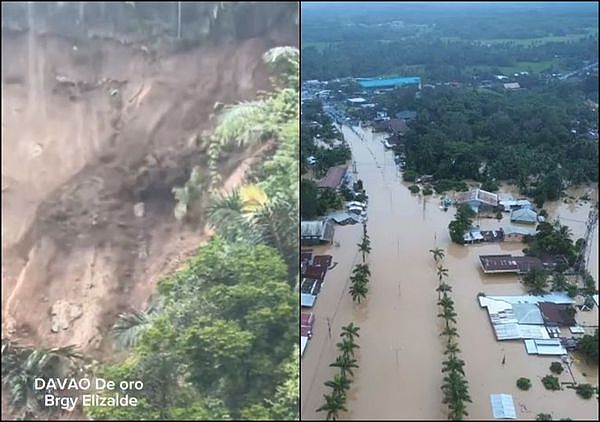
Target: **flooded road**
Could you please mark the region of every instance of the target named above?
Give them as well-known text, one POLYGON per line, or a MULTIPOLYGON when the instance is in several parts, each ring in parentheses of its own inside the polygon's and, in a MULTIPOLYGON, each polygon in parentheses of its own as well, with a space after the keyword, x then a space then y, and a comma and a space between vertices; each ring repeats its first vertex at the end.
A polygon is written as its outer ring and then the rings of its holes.
MULTIPOLYGON (((449 269, 449 282, 453 287, 461 349, 473 403, 468 406, 469 419, 491 419, 489 395, 493 393, 513 394, 519 419, 535 419, 537 412, 552 413, 555 418, 594 418, 598 410, 598 401, 580 399, 572 390, 553 392, 546 391, 539 380, 549 373, 549 363, 558 359, 528 356, 522 341, 496 342, 486 311, 478 306, 477 293, 496 294, 520 294, 524 292, 516 276, 486 276, 481 273, 477 257, 481 253, 512 253, 521 255, 522 243, 506 243, 463 246, 451 244, 447 227, 456 212, 452 207, 447 213, 439 208, 439 196, 424 197, 410 193, 395 166, 392 153, 384 150, 378 136, 364 131, 364 141, 348 128, 343 126, 343 134, 351 145, 358 175, 363 181, 369 197, 367 230, 371 239, 372 250, 368 258, 372 273, 368 299, 360 305, 354 305, 348 292, 348 281, 352 266, 361 261, 356 244, 360 241, 362 226, 336 226, 335 239, 339 246, 313 248, 315 253, 330 253, 338 265, 326 275, 324 286, 313 309, 315 316, 314 334, 301 361, 301 412, 303 420, 324 419, 325 414, 316 412, 328 390, 323 384, 337 372, 328 366, 338 356, 335 347, 341 327, 353 321, 360 326, 358 368, 348 397, 347 412, 340 415, 340 419, 447 419, 446 409, 441 403, 443 344, 440 337, 441 323, 437 317, 437 278, 429 249, 440 246, 448 252, 443 266, 449 269), (515 382, 521 375, 530 378, 533 386, 527 393, 517 389, 515 382), (327 318, 329 318, 333 338, 329 338, 327 318), (507 363, 501 364, 504 355, 507 363)), ((565 219, 583 220, 581 229, 571 226, 576 238, 584 233, 588 204, 570 208, 568 204, 556 204, 555 208, 547 207, 550 213, 560 213, 562 223, 572 225, 565 219)), ((579 382, 597 383, 597 374, 581 365, 573 367, 573 374, 579 382)), ((479 223, 484 230, 507 225, 509 218, 506 214, 502 220, 482 219, 479 223)), ((598 315, 596 309, 586 314, 586 320, 597 326, 598 315)), ((590 260, 597 261, 597 232, 590 260)), ((566 370, 560 377, 561 381, 573 381, 566 370)), ((591 271, 597 278, 597 265, 591 271)))

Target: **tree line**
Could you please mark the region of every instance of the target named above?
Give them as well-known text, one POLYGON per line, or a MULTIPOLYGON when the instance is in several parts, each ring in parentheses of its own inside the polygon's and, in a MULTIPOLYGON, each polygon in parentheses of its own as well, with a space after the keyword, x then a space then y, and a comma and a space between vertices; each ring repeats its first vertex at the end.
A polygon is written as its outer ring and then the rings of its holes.
POLYGON ((445 281, 448 277, 448 270, 442 266, 445 255, 444 249, 436 248, 430 250, 436 264, 436 271, 438 279, 438 286, 436 290, 438 294, 438 305, 440 309, 438 317, 444 321, 444 327, 440 335, 446 338, 444 354, 446 358, 442 364, 442 371, 444 375, 442 387, 443 395, 442 403, 448 406, 448 420, 461 420, 468 415, 467 408, 467 403, 471 401, 468 388, 468 383, 463 369, 465 362, 459 357, 460 349, 458 343, 459 334, 457 328, 456 313, 454 309, 454 302, 450 296, 452 287, 445 281))

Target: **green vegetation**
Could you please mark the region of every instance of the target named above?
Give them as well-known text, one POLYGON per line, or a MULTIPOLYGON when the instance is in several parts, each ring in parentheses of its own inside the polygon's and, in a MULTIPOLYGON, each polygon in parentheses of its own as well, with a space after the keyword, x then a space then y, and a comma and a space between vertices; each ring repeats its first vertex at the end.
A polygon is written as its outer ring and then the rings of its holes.
POLYGON ((531 386, 531 382, 530 379, 523 377, 522 377, 517 380, 516 384, 519 389, 524 391, 529 390, 531 386))
POLYGON ((595 391, 595 389, 592 385, 588 384, 578 384, 576 388, 576 393, 580 396, 585 399, 590 399, 593 395, 595 391))
POLYGON ((411 185, 407 188, 409 189, 411 193, 419 193, 420 191, 420 189, 418 185, 414 184, 412 185, 411 185))
POLYGON ((523 278, 523 284, 527 287, 528 293, 535 295, 541 295, 547 293, 548 277, 548 272, 542 269, 532 268, 523 278))
POLYGON ((559 362, 552 362, 550 366, 550 371, 558 375, 560 375, 564 370, 564 369, 561 363, 559 362))
MULTIPOLYGON (((570 130, 575 127, 582 131, 597 125, 597 118, 592 109, 584 103, 585 94, 574 87, 558 84, 551 84, 518 92, 504 92, 496 96, 467 89, 440 87, 425 93, 416 101, 415 108, 419 116, 405 136, 406 168, 421 174, 433 174, 437 180, 450 179, 472 179, 492 184, 491 180, 525 180, 530 176, 536 178, 535 183, 525 184, 523 193, 534 196, 539 206, 542 201, 557 199, 566 185, 598 180, 598 153, 593 140, 583 139, 573 142, 570 130)), ((445 188, 438 186, 438 192, 445 188)))
POLYGON ((440 335, 446 337, 446 349, 444 353, 447 359, 442 363, 442 372, 444 375, 442 389, 444 396, 442 403, 447 405, 449 411, 448 420, 462 420, 464 416, 468 416, 466 405, 471 399, 468 390, 468 382, 465 376, 464 369, 465 362, 459 357, 460 350, 458 346, 458 339, 459 335, 456 325, 456 314, 454 310, 454 303, 449 294, 452 287, 445 283, 444 279, 448 277, 448 270, 441 265, 445 255, 444 249, 436 248, 429 251, 432 254, 437 265, 436 270, 439 282, 437 290, 438 294, 438 305, 442 308, 437 316, 444 320, 445 324, 444 328, 440 335))
POLYGON ((426 195, 431 195, 433 194, 433 190, 428 186, 425 186, 423 189, 423 195, 428 196, 426 195))
POLYGON ((354 358, 354 350, 359 347, 355 341, 359 336, 359 327, 355 326, 353 322, 348 325, 343 327, 340 336, 343 340, 336 345, 341 354, 336 359, 336 361, 329 366, 339 368, 339 373, 335 375, 333 379, 324 383, 327 387, 331 388, 331 394, 324 394, 325 403, 315 411, 319 412, 326 412, 326 420, 337 420, 340 411, 347 411, 345 404, 347 400, 346 395, 351 386, 353 373, 352 368, 358 368, 357 362, 354 358))
POLYGON ((547 256, 564 256, 570 265, 574 265, 577 256, 578 250, 573 243, 571 236, 571 231, 569 227, 561 224, 558 221, 553 224, 548 222, 542 222, 538 224, 536 231, 536 235, 531 238, 528 242, 527 247, 524 251, 527 255, 540 257, 547 256))
POLYGON ((559 390, 561 389, 559 381, 557 377, 550 375, 548 375, 542 378, 542 382, 545 388, 552 391, 559 390))
POLYGON ((584 335, 577 345, 577 351, 583 355, 590 363, 597 365, 599 360, 598 357, 598 331, 597 328, 593 336, 588 335, 584 335))
POLYGON ((540 413, 536 415, 536 420, 543 421, 553 420, 552 415, 550 414, 544 413, 540 413))
POLYGON ((366 223, 363 226, 363 237, 361 242, 358 246, 362 256, 363 263, 359 264, 354 267, 352 276, 350 277, 351 283, 349 291, 354 301, 360 304, 361 300, 366 298, 368 291, 368 284, 371 273, 368 264, 365 263, 366 257, 371 252, 370 241, 366 228, 366 223))
MULTIPOLYGON (((108 378, 144 381, 144 389, 137 395, 143 405, 130 409, 103 407, 87 408, 87 415, 94 419, 298 419, 299 379, 297 337, 297 294, 294 290, 297 268, 297 214, 298 194, 297 149, 299 136, 297 123, 298 67, 298 52, 291 49, 274 49, 265 56, 277 76, 274 80, 275 92, 253 102, 227 108, 211 140, 211 163, 216 163, 230 144, 241 146, 276 140, 277 150, 264 162, 262 171, 251 176, 246 185, 227 195, 216 194, 218 177, 209 180, 213 188, 209 204, 202 213, 216 234, 182 269, 161 280, 153 307, 143 314, 123 315, 114 332, 129 349, 129 359, 100 368, 99 373, 108 378)), ((198 190, 192 177, 185 186, 198 190)), ((188 206, 187 213, 195 211, 188 206)))
POLYGON ((437 193, 442 193, 453 190, 453 191, 462 192, 470 190, 468 186, 464 181, 460 181, 445 179, 441 179, 434 183, 434 188, 437 193))
POLYGON ((472 219, 474 216, 474 212, 468 204, 462 204, 458 209, 456 213, 455 218, 448 226, 450 235, 452 241, 459 244, 464 244, 464 235, 467 230, 471 228, 472 224, 472 219))
POLYGON ((417 176, 416 172, 411 170, 408 170, 403 172, 403 180, 407 182, 415 182, 417 176))
POLYGON ((81 369, 86 361, 83 355, 76 350, 74 346, 49 349, 34 349, 22 346, 3 338, 1 351, 2 363, 2 383, 10 394, 8 404, 10 409, 18 419, 29 420, 37 416, 42 409, 54 415, 58 410, 53 408, 49 409, 44 407, 44 395, 47 391, 34 389, 34 378, 60 378, 74 376, 81 369))

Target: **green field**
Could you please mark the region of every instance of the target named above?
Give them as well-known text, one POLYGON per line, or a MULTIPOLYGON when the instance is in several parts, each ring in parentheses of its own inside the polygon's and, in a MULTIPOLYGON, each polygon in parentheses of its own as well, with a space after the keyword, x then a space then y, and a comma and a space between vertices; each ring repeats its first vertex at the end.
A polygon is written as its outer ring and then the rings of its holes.
POLYGON ((334 43, 324 42, 302 42, 302 48, 313 47, 315 47, 317 50, 322 51, 328 46, 331 44, 335 44, 334 43))
MULTIPOLYGON (((590 35, 597 35, 597 28, 584 28, 585 33, 570 34, 558 36, 549 36, 537 38, 513 38, 491 39, 481 39, 476 41, 487 44, 513 43, 516 45, 527 46, 531 44, 543 44, 553 42, 563 42, 576 41, 580 39, 585 38, 590 35)), ((453 36, 451 37, 440 37, 440 40, 449 42, 468 41, 458 37, 453 36)))

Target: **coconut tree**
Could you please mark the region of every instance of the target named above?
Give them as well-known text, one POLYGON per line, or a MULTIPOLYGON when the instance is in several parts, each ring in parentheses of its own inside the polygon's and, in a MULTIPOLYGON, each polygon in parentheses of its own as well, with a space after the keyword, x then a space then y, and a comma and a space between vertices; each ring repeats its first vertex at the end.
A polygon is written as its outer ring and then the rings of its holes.
POLYGON ((327 412, 326 416, 326 420, 337 420, 338 415, 340 411, 347 411, 345 404, 346 399, 345 395, 335 394, 328 395, 324 395, 325 403, 315 411, 320 412, 327 412))
POLYGON ((339 349, 341 353, 345 355, 354 357, 355 353, 355 349, 359 348, 360 346, 353 342, 345 338, 344 337, 343 341, 336 344, 337 348, 339 349))
POLYGON ((366 255, 371 252, 370 242, 368 238, 363 237, 363 240, 358 244, 359 250, 360 251, 362 255, 363 263, 364 263, 366 259, 366 255))
POLYGON ((355 274, 360 274, 370 278, 371 274, 368 264, 359 264, 354 267, 353 272, 355 274))
POLYGON ((359 332, 360 328, 357 326, 352 322, 346 326, 341 327, 341 332, 340 336, 347 339, 352 342, 354 342, 355 338, 359 338, 360 337, 359 332))
POLYGON ((441 285, 443 279, 448 277, 448 269, 447 269, 440 265, 438 265, 436 269, 437 273, 438 279, 441 285))
POLYGON ((437 316, 442 318, 445 320, 446 326, 447 327, 448 327, 450 322, 452 322, 456 324, 456 318, 455 318, 457 315, 452 308, 448 307, 449 308, 443 308, 442 310, 437 316))
POLYGON ((9 340, 2 340, 2 380, 3 384, 11 394, 9 404, 11 410, 18 413, 20 418, 27 419, 44 408, 43 403, 44 390, 34 390, 34 378, 41 378, 45 379, 67 377, 87 359, 72 345, 66 347, 47 349, 33 349, 20 346, 9 340))
POLYGON ((349 291, 353 299, 353 301, 357 302, 360 304, 362 299, 365 299, 368 292, 368 288, 365 282, 363 281, 357 281, 353 283, 352 283, 350 287, 349 291))
POLYGON ((446 349, 444 352, 444 354, 449 355, 455 355, 459 353, 461 351, 458 345, 458 343, 450 341, 447 344, 446 349))
POLYGON ((445 258, 445 254, 444 249, 440 248, 436 248, 434 249, 430 249, 429 252, 432 253, 434 260, 436 263, 437 265, 437 263, 445 258))
POLYGON ((463 367, 465 363, 464 361, 460 359, 455 355, 451 355, 446 361, 443 361, 443 367, 442 372, 448 372, 455 371, 460 372, 464 376, 464 372, 463 367))
POLYGON ((447 293, 452 291, 452 287, 448 284, 446 282, 442 281, 438 286, 436 289, 436 290, 438 293, 438 300, 440 299, 442 294, 447 294, 447 293))
POLYGON ((339 367, 342 376, 346 377, 347 373, 348 375, 353 376, 352 368, 358 368, 357 360, 345 355, 341 355, 337 357, 335 362, 328 365, 331 367, 339 367))
POLYGON ((447 336, 447 337, 449 341, 454 338, 459 336, 457 329, 454 327, 444 327, 443 331, 440 334, 440 336, 447 336))
POLYGON ((340 374, 336 374, 333 380, 330 380, 324 383, 325 386, 332 388, 334 394, 338 394, 343 395, 346 391, 350 389, 351 381, 345 377, 340 374))

